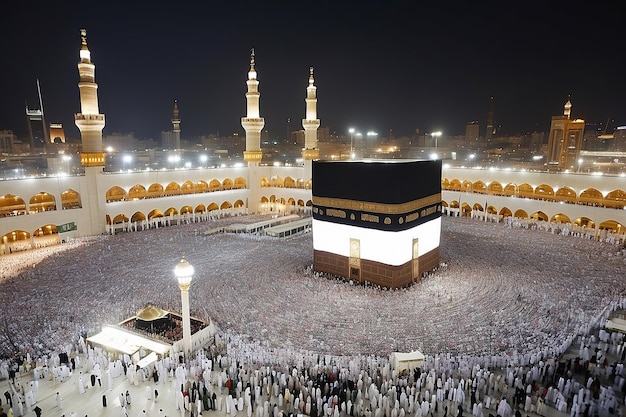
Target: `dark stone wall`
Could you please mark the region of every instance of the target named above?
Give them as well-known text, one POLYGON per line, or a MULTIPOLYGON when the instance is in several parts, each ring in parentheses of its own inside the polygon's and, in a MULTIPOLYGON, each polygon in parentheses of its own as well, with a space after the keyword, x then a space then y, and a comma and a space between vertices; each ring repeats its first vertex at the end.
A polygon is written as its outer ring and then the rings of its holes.
MULTIPOLYGON (((412 276, 412 260, 400 266, 394 266, 368 260, 361 259, 361 282, 367 282, 387 288, 399 288, 406 287, 414 283, 412 276)), ((342 277, 348 280, 350 279, 349 262, 349 258, 337 255, 333 253, 315 250, 314 253, 314 271, 323 272, 342 277)), ((439 247, 419 257, 419 272, 418 277, 414 282, 419 282, 421 275, 439 266, 439 247)))

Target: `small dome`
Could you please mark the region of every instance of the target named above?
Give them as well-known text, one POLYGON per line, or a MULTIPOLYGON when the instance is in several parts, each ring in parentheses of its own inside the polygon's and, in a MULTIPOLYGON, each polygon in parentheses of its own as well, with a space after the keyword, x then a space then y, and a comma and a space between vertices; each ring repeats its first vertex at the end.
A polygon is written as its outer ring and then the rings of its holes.
POLYGON ((152 305, 148 305, 137 312, 136 316, 140 319, 146 321, 152 321, 163 317, 167 315, 167 312, 158 307, 152 305))

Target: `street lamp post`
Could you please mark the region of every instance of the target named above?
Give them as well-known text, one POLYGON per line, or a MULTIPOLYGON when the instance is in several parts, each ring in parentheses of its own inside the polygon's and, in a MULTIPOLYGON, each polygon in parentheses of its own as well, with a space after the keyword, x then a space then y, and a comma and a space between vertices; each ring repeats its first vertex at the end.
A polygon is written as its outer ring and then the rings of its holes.
POLYGON ((132 160, 132 156, 130 155, 125 155, 122 157, 123 165, 123 170, 121 171, 126 171, 126 165, 130 163, 132 160))
POLYGON ((64 154, 62 158, 67 164, 67 174, 69 177, 70 173, 70 162, 72 158, 72 156, 70 155, 64 154))
POLYGON ((435 141, 435 149, 439 148, 438 147, 438 140, 440 136, 441 138, 442 132, 440 131, 436 131, 431 133, 431 136, 434 137, 435 141))
MULTIPOLYGON (((372 131, 368 131, 366 135, 367 135, 368 139, 373 139, 375 140, 378 135, 377 133, 372 131)), ((368 144, 369 146, 369 142, 368 140, 368 144)), ((371 152, 370 155, 371 157, 371 152)))
POLYGON ((194 272, 194 267, 190 264, 187 261, 183 256, 181 260, 174 269, 174 273, 177 278, 179 287, 181 292, 182 310, 183 345, 184 354, 187 358, 191 353, 192 349, 190 317, 189 290, 194 272))
POLYGON ((351 159, 354 158, 353 147, 353 137, 355 130, 354 128, 349 128, 350 138, 350 157, 351 159))
MULTIPOLYGON (((362 133, 358 132, 354 134, 357 138, 357 143, 361 142, 360 143, 362 149, 362 145, 363 145, 361 140, 363 136, 362 133)), ((353 159, 355 154, 356 153, 353 153, 353 159)))

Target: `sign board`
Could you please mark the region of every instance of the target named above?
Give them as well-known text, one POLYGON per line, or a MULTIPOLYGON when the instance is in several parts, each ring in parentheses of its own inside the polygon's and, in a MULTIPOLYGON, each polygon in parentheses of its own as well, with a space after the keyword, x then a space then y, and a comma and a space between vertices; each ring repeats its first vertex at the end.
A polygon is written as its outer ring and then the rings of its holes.
POLYGON ((72 231, 77 230, 77 227, 74 221, 69 223, 64 224, 60 225, 57 225, 57 231, 58 233, 62 233, 72 231))

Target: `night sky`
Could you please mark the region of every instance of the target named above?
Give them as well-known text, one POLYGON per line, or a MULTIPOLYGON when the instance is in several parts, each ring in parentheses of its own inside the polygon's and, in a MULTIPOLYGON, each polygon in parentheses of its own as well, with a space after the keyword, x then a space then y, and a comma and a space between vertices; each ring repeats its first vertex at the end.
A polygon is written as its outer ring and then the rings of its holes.
POLYGON ((603 124, 611 117, 611 126, 626 124, 626 73, 620 59, 626 38, 617 3, 598 2, 581 9, 571 2, 546 6, 547 2, 495 2, 349 1, 177 1, 76 2, 11 2, 11 10, 2 12, 0 129, 11 129, 22 138, 27 134, 23 103, 37 98, 36 79, 40 80, 47 122, 62 122, 68 136, 80 137, 72 116, 80 110, 77 68, 81 27, 86 28, 88 44, 96 67, 100 110, 106 117, 105 135, 117 132, 134 132, 137 137, 160 139, 160 131, 172 129, 170 121, 174 98, 179 101, 182 139, 205 134, 244 132, 239 120, 246 112, 245 94, 251 47, 255 49, 261 96, 260 111, 272 138, 284 137, 291 117, 291 130, 301 129, 310 65, 315 68, 320 123, 343 135, 351 126, 364 133, 371 129, 384 136, 391 128, 396 136, 440 130, 446 135, 463 134, 468 121, 479 120, 483 135, 489 97, 495 98, 495 119, 503 134, 548 130, 551 116, 561 114, 569 95, 572 102, 572 116, 603 124))

